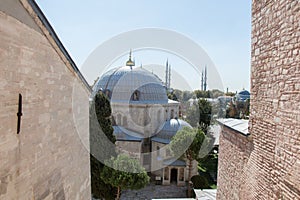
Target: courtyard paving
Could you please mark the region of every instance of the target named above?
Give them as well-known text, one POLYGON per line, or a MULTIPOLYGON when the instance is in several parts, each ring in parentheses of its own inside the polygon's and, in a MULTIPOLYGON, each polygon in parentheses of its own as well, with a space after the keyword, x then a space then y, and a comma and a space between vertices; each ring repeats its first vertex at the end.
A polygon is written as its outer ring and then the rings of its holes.
POLYGON ((154 183, 150 183, 149 185, 142 189, 138 190, 127 190, 122 192, 121 195, 121 200, 150 200, 156 198, 156 199, 167 198, 186 198, 186 193, 187 187, 185 186, 178 186, 174 184, 168 185, 170 186, 155 185, 154 183))

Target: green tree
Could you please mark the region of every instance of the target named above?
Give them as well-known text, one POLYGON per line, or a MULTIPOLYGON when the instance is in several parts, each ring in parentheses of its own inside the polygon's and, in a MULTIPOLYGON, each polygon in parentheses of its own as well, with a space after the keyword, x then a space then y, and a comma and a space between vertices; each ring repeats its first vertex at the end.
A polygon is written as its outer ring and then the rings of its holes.
POLYGON ((199 105, 198 107, 197 103, 193 103, 191 106, 189 105, 186 111, 186 119, 185 119, 191 126, 196 128, 198 127, 199 119, 199 105))
POLYGON ((205 135, 207 133, 208 129, 209 125, 210 127, 212 111, 212 107, 211 103, 204 99, 199 99, 198 103, 199 109, 199 125, 200 129, 204 131, 205 135))
POLYGON ((210 92, 209 91, 195 90, 194 93, 198 99, 201 98, 210 98, 210 92))
POLYGON ((110 141, 114 143, 115 143, 116 139, 114 135, 113 134, 113 129, 111 119, 111 108, 109 99, 106 96, 106 95, 101 92, 100 92, 95 96, 94 105, 96 114, 98 122, 102 130, 110 141))
POLYGON ((214 150, 209 153, 209 154, 202 158, 200 158, 197 160, 199 164, 198 165, 198 169, 199 167, 200 174, 208 176, 209 184, 215 184, 217 179, 218 163, 218 154, 216 150, 214 148, 214 150))
POLYGON ((103 169, 101 173, 101 177, 104 181, 104 182, 113 186, 113 187, 117 187, 117 198, 115 199, 119 200, 120 198, 121 191, 125 189, 131 189, 135 190, 140 189, 144 187, 148 184, 150 179, 145 170, 140 164, 138 160, 130 158, 129 156, 122 154, 124 155, 121 154, 106 161, 106 165, 103 169), (112 166, 113 168, 108 167, 108 166, 112 166))
POLYGON ((233 92, 228 92, 224 94, 226 95, 224 96, 229 96, 233 97, 237 94, 233 92))
POLYGON ((173 101, 178 101, 178 99, 174 92, 173 91, 171 92, 167 92, 168 99, 175 100, 173 101))
MULTIPOLYGON (((182 130, 178 131, 174 137, 172 139, 170 143, 170 147, 173 153, 176 157, 181 157, 187 159, 188 163, 188 181, 190 182, 191 180, 192 162, 198 158, 199 152, 201 148, 202 144, 205 139, 205 135, 202 130, 197 129, 193 129, 188 127, 184 127, 182 130)), ((191 197, 191 187, 192 186, 188 185, 188 196, 191 197)))
POLYGON ((196 189, 207 189, 209 188, 209 184, 207 179, 204 176, 196 175, 192 177, 191 180, 193 184, 193 187, 196 189))
POLYGON ((224 94, 225 93, 217 89, 214 89, 210 91, 210 94, 211 98, 216 98, 220 96, 223 96, 224 94))
POLYGON ((117 189, 106 183, 100 178, 100 173, 105 165, 98 160, 104 160, 109 158, 113 155, 115 155, 115 150, 113 146, 114 145, 108 146, 107 142, 115 143, 116 140, 113 134, 113 130, 110 118, 111 112, 110 102, 102 92, 99 92, 94 98, 90 105, 90 156, 91 184, 91 188, 93 197, 97 198, 106 199, 115 199, 114 193, 111 192, 117 189), (107 138, 105 141, 103 138, 103 133, 107 138))

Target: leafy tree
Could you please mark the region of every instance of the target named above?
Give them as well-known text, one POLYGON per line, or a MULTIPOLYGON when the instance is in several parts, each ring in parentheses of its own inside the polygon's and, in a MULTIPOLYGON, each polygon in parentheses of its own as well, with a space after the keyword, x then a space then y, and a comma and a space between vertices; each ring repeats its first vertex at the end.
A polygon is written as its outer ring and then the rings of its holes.
POLYGON ((217 89, 214 89, 210 91, 210 94, 211 98, 216 98, 220 96, 223 96, 224 94, 225 93, 217 89))
POLYGON ((226 95, 224 96, 229 96, 233 97, 237 94, 233 92, 228 92, 224 94, 226 95))
POLYGON ((211 122, 212 106, 207 100, 203 99, 199 99, 198 103, 199 107, 199 115, 200 113, 199 120, 199 125, 200 129, 204 131, 204 133, 207 133, 209 127, 211 122))
POLYGON ((210 98, 210 92, 209 91, 195 90, 194 92, 196 96, 198 99, 201 98, 210 98))
MULTIPOLYGON (((174 137, 172 139, 170 143, 170 147, 173 153, 176 157, 180 156, 188 160, 188 181, 192 181, 191 180, 192 162, 198 158, 199 152, 201 148, 201 146, 205 138, 205 134, 201 130, 197 129, 193 129, 188 127, 184 127, 182 130, 178 131, 174 137)), ((188 189, 188 196, 191 197, 191 188, 189 184, 188 189)))
POLYGON ((191 180, 193 183, 193 187, 196 189, 209 189, 209 185, 208 181, 204 176, 196 175, 192 177, 191 180))
POLYGON ((168 99, 175 100, 173 101, 178 101, 178 99, 174 92, 172 91, 173 92, 168 92, 167 95, 168 95, 168 99))
POLYGON ((199 118, 199 107, 196 103, 189 106, 188 107, 186 113, 186 119, 185 119, 191 126, 196 128, 197 126, 198 128, 199 118))
POLYGON ((210 178, 206 179, 209 180, 210 184, 214 184, 216 183, 218 167, 218 154, 216 150, 214 150, 209 153, 209 154, 202 158, 200 158, 197 160, 199 164, 198 163, 198 167, 201 173, 200 174, 204 175, 210 178))
POLYGON ((171 99, 182 102, 186 102, 191 98, 192 98, 194 94, 192 93, 194 92, 188 91, 183 91, 176 89, 171 92, 172 96, 167 96, 171 99))
POLYGON ((120 198, 121 191, 125 189, 133 189, 135 190, 140 189, 144 187, 148 184, 150 179, 145 170, 140 164, 138 160, 130 158, 129 156, 122 154, 124 155, 121 154, 106 161, 106 165, 103 169, 100 176, 104 182, 113 186, 113 187, 117 187, 117 198, 115 199, 119 200, 120 198), (113 168, 108 167, 108 166, 112 166, 113 168))
POLYGON ((182 101, 185 102, 192 98, 193 94, 192 92, 188 91, 183 91, 182 94, 182 101))
POLYGON ((113 134, 113 130, 110 119, 111 113, 111 109, 109 101, 104 94, 100 92, 96 95, 91 103, 90 108, 90 150, 91 180, 91 188, 93 197, 97 198, 108 199, 115 199, 114 193, 111 192, 117 189, 106 183, 100 178, 100 173, 104 166, 105 165, 98 160, 100 156, 102 161, 111 157, 111 155, 116 155, 113 147, 109 148, 106 142, 115 143, 116 140, 113 134), (104 133, 108 140, 104 141, 100 132, 104 133))
POLYGON ((111 119, 111 108, 109 99, 101 92, 99 92, 95 97, 95 103, 94 105, 97 118, 99 124, 102 130, 111 142, 115 143, 116 140, 114 135, 113 134, 113 129, 111 119))

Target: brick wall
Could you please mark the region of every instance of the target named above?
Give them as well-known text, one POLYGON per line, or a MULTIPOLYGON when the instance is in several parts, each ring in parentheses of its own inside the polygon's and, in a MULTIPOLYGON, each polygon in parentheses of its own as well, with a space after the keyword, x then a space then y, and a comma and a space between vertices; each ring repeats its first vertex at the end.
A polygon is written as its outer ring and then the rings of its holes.
POLYGON ((232 199, 243 199, 242 189, 245 181, 245 176, 248 170, 246 166, 253 147, 251 136, 246 136, 242 134, 235 130, 229 128, 225 126, 222 127, 222 132, 220 135, 219 153, 218 174, 218 199, 225 199, 223 200, 232 199))
POLYGON ((280 0, 276 1, 254 1, 252 11, 252 49, 251 100, 251 108, 250 131, 255 142, 253 156, 249 163, 253 169, 260 169, 255 171, 256 177, 259 177, 251 192, 254 197, 262 197, 268 199, 300 199, 300 1, 294 0, 280 0))
POLYGON ((238 145, 234 145, 222 135, 220 142, 220 149, 222 149, 221 145, 224 144, 224 148, 229 147, 222 155, 221 151, 219 160, 226 159, 220 162, 218 199, 300 199, 300 19, 300 1, 296 0, 280 0, 276 1, 264 0, 252 0, 252 55, 251 84, 250 133, 253 140, 253 149, 247 159, 243 162, 237 162, 233 155, 240 156, 244 152, 239 150, 238 145), (232 166, 236 166, 236 170, 224 167, 230 165, 225 162, 233 163, 232 166), (242 177, 242 182, 235 182, 236 177, 242 177), (227 151, 233 156, 225 157, 227 151), (223 186, 230 183, 232 188, 223 186), (241 171, 239 166, 245 168, 241 171))
MULTIPOLYGON (((36 23, 30 15, 31 23, 25 23, 8 14, 1 6, 0 14, 0 124, 0 199, 6 200, 33 199, 90 199, 90 178, 89 153, 82 143, 83 140, 88 141, 88 100, 89 92, 80 79, 67 63, 53 41, 46 37, 45 30, 36 28, 28 25, 36 23), (18 96, 20 92, 23 97, 23 113, 20 134, 17 134, 17 124, 18 96), (72 91, 75 83, 76 92, 72 91), (81 117, 74 120, 76 115, 81 117), (76 106, 72 107, 75 102, 76 106)), ((15 0, 10 1, 19 5, 11 12, 22 13, 27 13, 27 21, 29 15, 20 2, 15 0)))

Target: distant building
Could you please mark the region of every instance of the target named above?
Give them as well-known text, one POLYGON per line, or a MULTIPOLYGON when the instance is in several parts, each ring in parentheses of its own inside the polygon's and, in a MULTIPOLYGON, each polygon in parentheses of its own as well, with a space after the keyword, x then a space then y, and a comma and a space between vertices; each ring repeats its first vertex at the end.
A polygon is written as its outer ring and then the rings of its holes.
POLYGON ((235 95, 234 100, 240 102, 245 102, 246 100, 250 100, 250 92, 246 90, 243 90, 241 91, 235 95))
MULTIPOLYGON (((170 151, 166 146, 174 135, 185 126, 191 127, 188 123, 182 120, 178 119, 179 113, 179 102, 168 99, 166 89, 161 80, 155 75, 143 68, 128 65, 113 69, 105 73, 94 86, 93 90, 95 94, 100 91, 106 94, 110 99, 112 110, 112 115, 114 123, 114 134, 117 140, 116 144, 119 150, 132 156, 140 160, 141 164, 145 167, 147 171, 151 171, 156 176, 161 177, 162 184, 166 185, 175 182, 179 185, 184 185, 187 178, 187 165, 185 160, 178 160, 173 158, 170 151)), ((192 175, 197 174, 197 163, 195 160, 192 175)), ((170 81, 167 76, 166 80, 170 81)))

